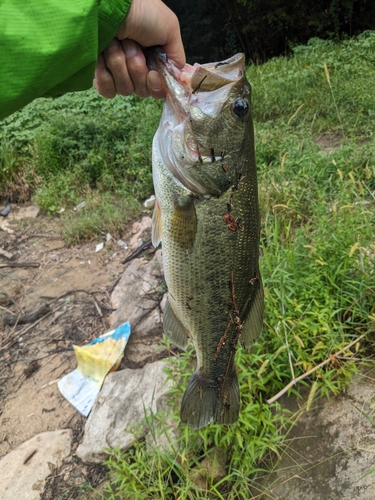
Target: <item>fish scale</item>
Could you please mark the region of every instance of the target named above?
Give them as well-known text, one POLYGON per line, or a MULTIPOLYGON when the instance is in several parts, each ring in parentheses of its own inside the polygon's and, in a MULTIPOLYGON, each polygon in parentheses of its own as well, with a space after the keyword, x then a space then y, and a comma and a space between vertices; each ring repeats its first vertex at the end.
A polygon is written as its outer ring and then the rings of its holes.
POLYGON ((234 360, 236 349, 240 342, 248 346, 259 336, 262 327, 263 309, 263 292, 258 265, 259 249, 259 216, 253 130, 250 110, 246 110, 246 117, 238 120, 232 111, 250 104, 250 88, 244 72, 244 59, 241 54, 216 67, 212 64, 188 66, 181 72, 163 58, 156 58, 156 65, 168 88, 168 95, 159 127, 153 142, 153 173, 156 201, 153 223, 153 242, 156 246, 161 239, 165 275, 168 288, 168 301, 164 316, 164 329, 167 336, 180 347, 185 348, 191 338, 196 351, 197 364, 181 403, 181 420, 194 428, 200 428, 214 421, 225 425, 237 421, 240 408, 240 396, 234 360), (208 72, 202 97, 192 93, 195 72, 208 72), (192 75, 190 86, 183 81, 184 72, 192 75), (225 156, 216 161, 215 151, 225 151, 225 156), (220 69, 231 63, 234 69, 227 68, 223 76, 220 69), (220 93, 216 103, 212 92, 220 93), (205 97, 209 102, 209 111, 205 106, 205 97), (215 76, 210 84, 211 73, 215 76))

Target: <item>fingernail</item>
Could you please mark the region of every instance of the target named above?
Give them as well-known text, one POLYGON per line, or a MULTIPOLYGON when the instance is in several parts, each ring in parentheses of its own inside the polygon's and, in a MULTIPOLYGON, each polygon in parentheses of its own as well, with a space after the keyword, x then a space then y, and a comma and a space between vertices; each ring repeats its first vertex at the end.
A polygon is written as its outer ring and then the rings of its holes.
POLYGON ((133 41, 128 39, 122 41, 123 48, 126 56, 128 57, 132 57, 133 56, 137 53, 138 49, 138 45, 133 41))
POLYGON ((162 89, 163 87, 163 85, 161 79, 159 75, 156 71, 152 70, 151 70, 148 75, 148 86, 149 88, 155 90, 153 91, 158 91, 162 89))

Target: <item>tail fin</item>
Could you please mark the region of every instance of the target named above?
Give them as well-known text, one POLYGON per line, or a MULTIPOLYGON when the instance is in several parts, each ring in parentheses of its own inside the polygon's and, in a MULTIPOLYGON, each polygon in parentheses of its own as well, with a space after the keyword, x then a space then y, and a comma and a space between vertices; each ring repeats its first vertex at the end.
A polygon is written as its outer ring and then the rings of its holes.
POLYGON ((216 414, 215 421, 222 425, 235 423, 238 419, 240 408, 240 393, 237 375, 235 368, 230 376, 228 375, 222 384, 217 402, 216 414))
POLYGON ((212 422, 216 422, 222 424, 230 424, 237 421, 240 407, 240 397, 238 381, 236 372, 234 370, 230 377, 228 375, 221 387, 203 374, 195 372, 190 379, 181 403, 180 417, 182 422, 195 429, 201 428, 212 422))

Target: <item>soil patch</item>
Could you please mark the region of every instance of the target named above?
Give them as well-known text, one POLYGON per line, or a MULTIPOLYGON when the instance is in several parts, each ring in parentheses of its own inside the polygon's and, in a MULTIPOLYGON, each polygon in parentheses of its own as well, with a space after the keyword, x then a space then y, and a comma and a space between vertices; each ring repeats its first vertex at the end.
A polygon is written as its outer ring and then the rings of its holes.
MULTIPOLYGON (((100 239, 69 248, 65 244, 59 233, 59 220, 40 215, 24 207, 14 206, 10 215, 1 220, 3 229, 0 233, 0 248, 12 255, 11 259, 0 255, 0 437, 0 458, 37 433, 71 427, 74 435, 73 452, 82 437, 85 420, 61 395, 56 383, 63 375, 77 367, 72 345, 83 345, 110 329, 107 318, 112 311, 110 304, 110 291, 127 266, 120 263, 139 245, 139 238, 147 235, 139 232, 139 223, 134 223, 124 230, 121 239, 127 242, 134 240, 127 250, 119 247, 115 241, 106 242, 103 250, 96 252, 95 248, 100 239), (43 306, 41 316, 31 322, 21 324, 21 320, 25 315, 37 312, 43 306), (3 267, 17 263, 35 263, 39 267, 3 267)), ((70 483, 73 490, 85 488, 89 484, 97 484, 104 473, 100 467, 83 467, 79 460, 70 457, 56 478, 52 473, 44 498, 58 498, 71 479, 70 483)), ((77 498, 69 495, 65 498, 77 498)))
POLYGON ((341 147, 344 141, 344 137, 340 133, 336 133, 332 132, 332 133, 323 134, 318 136, 314 139, 315 145, 316 143, 320 150, 322 154, 328 154, 335 151, 341 147))

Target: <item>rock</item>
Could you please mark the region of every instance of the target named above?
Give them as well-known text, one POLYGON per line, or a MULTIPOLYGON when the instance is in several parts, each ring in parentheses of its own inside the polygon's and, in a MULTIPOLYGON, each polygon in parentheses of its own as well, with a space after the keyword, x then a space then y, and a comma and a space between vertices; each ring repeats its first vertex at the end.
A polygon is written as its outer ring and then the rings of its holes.
POLYGON ((12 220, 20 220, 26 218, 35 218, 38 216, 40 209, 38 206, 32 205, 28 205, 30 206, 23 206, 18 208, 18 210, 13 211, 11 215, 12 215, 12 220))
POLYGON ((2 256, 8 259, 9 260, 14 260, 16 256, 13 254, 12 254, 1 248, 0 249, 0 256, 2 256))
POLYGON ((77 449, 77 454, 84 462, 95 463, 100 463, 108 457, 108 453, 103 448, 114 448, 118 446, 123 450, 129 449, 135 438, 140 439, 146 435, 148 431, 145 414, 155 413, 157 409, 157 400, 171 387, 171 381, 166 380, 166 375, 163 370, 165 366, 165 360, 147 364, 144 368, 135 370, 127 369, 109 374, 105 381, 85 426, 85 431, 83 441, 77 449))
POLYGON ((37 435, 25 442, 9 453, 0 460, 0 481, 1 489, 0 494, 1 500, 39 500, 43 492, 46 478, 50 475, 54 468, 61 466, 63 459, 69 455, 71 450, 72 434, 71 428, 57 431, 45 432, 37 435))
POLYGON ((144 203, 144 207, 147 209, 151 209, 154 208, 155 204, 155 195, 153 195, 149 197, 151 198, 146 199, 144 203))
POLYGON ((218 447, 216 447, 211 450, 210 454, 203 459, 199 466, 193 468, 191 472, 191 478, 194 483, 197 486, 202 489, 209 489, 211 484, 215 484, 221 480, 226 476, 225 468, 226 464, 226 455, 224 450, 218 447))
POLYGON ((6 217, 10 212, 12 207, 10 206, 12 205, 7 205, 4 209, 0 211, 0 216, 6 217))
POLYGON ((139 221, 134 222, 132 228, 132 235, 129 242, 129 247, 132 251, 137 249, 139 245, 138 241, 139 239, 146 240, 150 239, 151 235, 152 220, 149 216, 145 216, 139 221))
POLYGON ((4 220, 0 220, 0 229, 3 231, 8 233, 9 234, 14 234, 15 231, 9 226, 9 221, 5 219, 4 220))
POLYGON ((122 240, 118 240, 117 242, 117 246, 118 245, 125 250, 129 249, 128 248, 128 245, 123 241, 122 240))
POLYGON ((289 443, 279 462, 273 467, 273 471, 260 477, 254 485, 253 494, 258 495, 264 500, 274 499, 307 500, 373 500, 375 496, 375 472, 365 475, 374 467, 375 439, 375 427, 361 412, 369 414, 373 411, 371 404, 374 393, 374 386, 372 380, 358 378, 352 384, 346 394, 341 394, 328 400, 319 399, 310 411, 299 416, 298 422, 292 429, 288 436, 289 443))
POLYGON ((95 250, 95 252, 97 252, 101 251, 104 247, 104 243, 102 242, 100 242, 100 243, 96 245, 95 250))
POLYGON ((161 343, 163 329, 161 304, 163 297, 163 276, 161 252, 159 249, 151 261, 140 259, 133 260, 125 272, 112 294, 111 299, 113 309, 116 309, 109 318, 112 329, 127 321, 131 322, 132 333, 125 350, 123 366, 134 368, 142 367, 148 362, 168 356, 167 352, 163 353, 158 349, 161 343))

